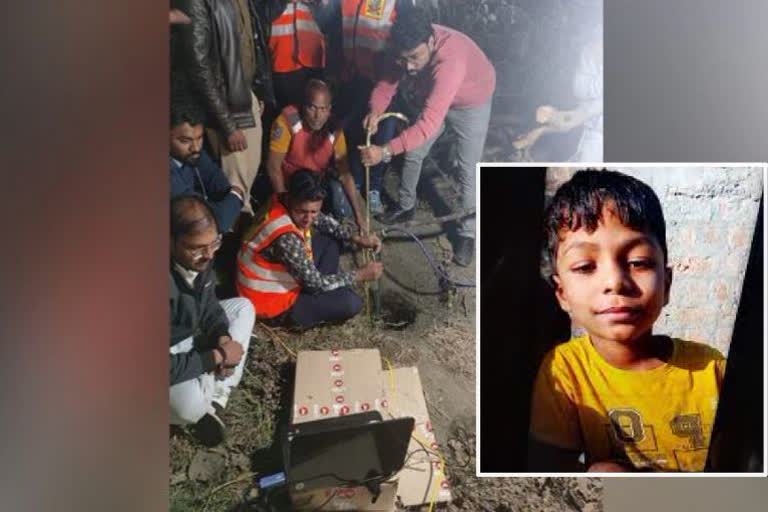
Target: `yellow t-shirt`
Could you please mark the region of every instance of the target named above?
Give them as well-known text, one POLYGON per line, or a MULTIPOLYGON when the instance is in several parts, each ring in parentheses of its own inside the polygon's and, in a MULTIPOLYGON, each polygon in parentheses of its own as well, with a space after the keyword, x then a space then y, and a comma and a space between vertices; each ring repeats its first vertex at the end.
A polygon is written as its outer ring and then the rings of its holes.
POLYGON ((705 464, 726 360, 718 350, 703 344, 675 339, 672 356, 666 364, 652 370, 640 371, 622 370, 609 365, 593 347, 588 336, 584 334, 554 348, 545 358, 540 367, 533 392, 530 432, 534 439, 557 447, 585 452, 587 466, 594 462, 611 460, 628 461, 638 469, 652 469, 662 471, 702 471, 705 464))
MULTIPOLYGON (((288 153, 293 136, 286 119, 284 115, 280 114, 273 123, 270 138, 270 151, 284 154, 288 153)), ((344 133, 340 131, 334 141, 334 156, 337 161, 347 157, 347 148, 344 133)))

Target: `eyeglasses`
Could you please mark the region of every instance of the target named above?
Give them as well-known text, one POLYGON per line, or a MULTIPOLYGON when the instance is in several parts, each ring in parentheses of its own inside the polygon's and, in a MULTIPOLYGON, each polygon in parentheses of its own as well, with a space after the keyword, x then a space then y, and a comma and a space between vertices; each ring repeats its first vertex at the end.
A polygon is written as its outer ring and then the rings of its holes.
POLYGON ((190 255, 193 259, 198 260, 210 253, 211 254, 215 253, 222 245, 222 234, 219 234, 215 240, 210 244, 200 247, 193 249, 188 249, 190 255))

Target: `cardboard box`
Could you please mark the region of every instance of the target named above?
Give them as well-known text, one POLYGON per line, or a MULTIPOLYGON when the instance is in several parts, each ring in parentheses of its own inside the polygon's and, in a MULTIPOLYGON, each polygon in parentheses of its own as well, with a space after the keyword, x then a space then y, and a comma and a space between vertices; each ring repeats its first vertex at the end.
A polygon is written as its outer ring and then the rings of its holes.
POLYGON ((395 504, 397 484, 382 484, 381 493, 376 502, 372 503, 372 496, 366 487, 344 488, 333 488, 300 492, 291 492, 291 498, 293 509, 297 511, 315 510, 320 511, 362 511, 391 512, 395 511, 395 504))
POLYGON ((378 350, 352 350, 342 351, 300 351, 297 360, 292 417, 292 423, 296 424, 330 417, 380 409, 383 392, 380 378, 381 362, 378 350))
POLYGON ((415 367, 382 370, 380 353, 377 349, 355 349, 357 350, 309 351, 298 352, 292 418, 294 424, 336 416, 378 409, 384 419, 400 417, 414 417, 415 427, 410 442, 405 466, 394 478, 395 482, 382 485, 382 493, 376 503, 371 503, 371 495, 365 487, 336 489, 336 494, 331 499, 334 489, 324 489, 307 492, 292 492, 292 501, 296 510, 311 510, 328 501, 319 511, 339 510, 394 511, 396 498, 405 506, 415 506, 433 501, 444 502, 451 500, 450 485, 446 478, 439 445, 432 429, 418 371, 415 367))
POLYGON ((404 506, 413 506, 428 503, 433 500, 437 502, 446 502, 451 500, 450 485, 445 474, 444 460, 441 455, 440 448, 431 425, 417 367, 407 367, 382 371, 383 386, 385 390, 385 403, 388 407, 388 414, 381 413, 385 417, 413 417, 415 421, 414 431, 411 437, 405 466, 398 474, 398 497, 404 506))

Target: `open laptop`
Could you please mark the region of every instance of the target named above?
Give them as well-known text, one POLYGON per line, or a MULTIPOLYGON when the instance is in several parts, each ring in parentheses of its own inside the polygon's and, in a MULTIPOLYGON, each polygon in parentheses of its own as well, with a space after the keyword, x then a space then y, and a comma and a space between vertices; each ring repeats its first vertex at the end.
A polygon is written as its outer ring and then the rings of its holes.
POLYGON ((390 478, 403 467, 411 434, 414 427, 414 419, 409 417, 384 421, 378 411, 371 411, 363 413, 343 416, 298 424, 291 427, 284 440, 283 451, 287 480, 290 489, 298 491, 326 488, 364 485, 371 488, 390 478))

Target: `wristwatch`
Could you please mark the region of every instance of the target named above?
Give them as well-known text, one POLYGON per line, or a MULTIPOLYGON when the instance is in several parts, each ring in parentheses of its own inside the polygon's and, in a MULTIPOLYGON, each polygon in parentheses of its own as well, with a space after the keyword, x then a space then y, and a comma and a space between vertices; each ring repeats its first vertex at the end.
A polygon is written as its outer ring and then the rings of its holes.
POLYGON ((383 146, 382 147, 382 162, 386 163, 390 162, 392 158, 392 154, 388 146, 389 145, 385 145, 383 146))

